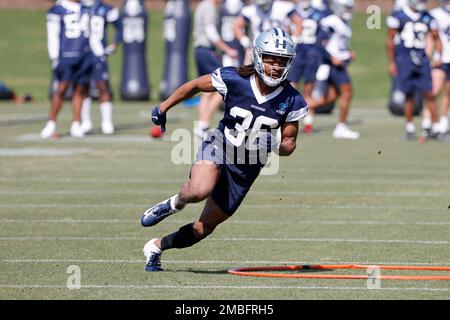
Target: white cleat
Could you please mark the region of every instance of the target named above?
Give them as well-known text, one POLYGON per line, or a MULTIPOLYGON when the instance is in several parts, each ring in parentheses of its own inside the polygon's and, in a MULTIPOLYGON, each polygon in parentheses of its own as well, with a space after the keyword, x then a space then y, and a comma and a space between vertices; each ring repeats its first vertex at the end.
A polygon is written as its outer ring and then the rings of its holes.
POLYGON ((112 123, 113 122, 105 122, 107 121, 103 122, 102 123, 101 125, 103 134, 108 135, 113 134, 114 132, 114 127, 112 123))
POLYGON ((341 124, 337 124, 335 130, 334 128, 333 136, 334 138, 339 139, 349 139, 354 140, 359 139, 360 134, 357 132, 350 130, 346 124, 339 123, 341 124))
POLYGON ((82 128, 83 133, 85 133, 85 134, 90 132, 91 131, 93 127, 93 123, 89 121, 83 121, 81 125, 81 130, 82 128))
POLYGON ((40 137, 43 139, 49 139, 53 137, 55 135, 56 131, 56 125, 55 121, 49 120, 46 125, 43 129, 40 134, 40 137))
POLYGON ((70 135, 74 138, 83 138, 84 136, 84 132, 81 126, 80 122, 76 121, 72 123, 70 130, 70 135))

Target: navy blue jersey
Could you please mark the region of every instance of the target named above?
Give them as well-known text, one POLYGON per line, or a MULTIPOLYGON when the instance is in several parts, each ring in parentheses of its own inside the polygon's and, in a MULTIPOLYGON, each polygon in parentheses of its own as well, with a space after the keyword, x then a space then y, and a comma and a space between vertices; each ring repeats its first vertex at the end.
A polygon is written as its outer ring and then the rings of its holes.
POLYGON ((304 10, 297 5, 297 10, 300 15, 302 19, 302 25, 301 44, 305 46, 317 46, 320 40, 325 37, 324 32, 320 26, 320 22, 324 17, 328 16, 328 13, 324 11, 320 11, 312 8, 308 10, 304 10))
POLYGON ((398 31, 398 35, 396 39, 396 55, 407 57, 420 60, 426 57, 425 49, 426 43, 426 35, 432 30, 437 30, 437 24, 433 17, 427 12, 414 12, 406 5, 402 10, 393 12, 387 19, 387 26, 391 29, 395 29, 398 31))
POLYGON ((48 52, 51 59, 68 58, 79 58, 89 50, 89 16, 83 7, 79 3, 71 2, 66 0, 62 0, 49 9, 47 15, 48 52))
MULTIPOLYGON (((239 75, 235 67, 224 67, 216 70, 212 75, 213 85, 223 97, 225 104, 224 118, 220 121, 217 132, 223 135, 224 148, 228 151, 232 150, 234 158, 229 160, 227 153, 227 161, 240 164, 254 164, 252 151, 264 152, 268 153, 272 150, 265 139, 274 139, 274 134, 281 125, 287 122, 295 122, 303 118, 308 112, 307 104, 300 93, 287 83, 278 87, 274 92, 263 97, 257 87, 255 75, 246 78, 239 75)), ((267 157, 267 154, 263 155, 259 154, 260 159, 267 157)), ((265 164, 258 162, 261 167, 265 164)))
POLYGON ((108 5, 98 0, 94 6, 88 8, 90 17, 91 47, 92 50, 96 56, 100 56, 104 55, 104 49, 107 44, 107 27, 108 23, 112 23, 115 27, 116 31, 115 43, 121 43, 122 27, 120 13, 119 9, 108 5))

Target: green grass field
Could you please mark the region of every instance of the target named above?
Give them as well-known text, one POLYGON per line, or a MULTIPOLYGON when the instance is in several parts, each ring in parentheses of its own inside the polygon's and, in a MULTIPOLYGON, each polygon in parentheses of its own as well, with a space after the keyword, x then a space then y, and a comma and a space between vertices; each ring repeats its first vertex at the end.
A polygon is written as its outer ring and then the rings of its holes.
MULTIPOLYGON (((19 17, 35 28, 34 40, 25 44, 1 37, 0 78, 23 92, 29 88, 38 98, 38 102, 22 106, 0 103, 0 299, 319 299, 450 299, 450 281, 382 281, 380 290, 368 290, 365 280, 327 280, 254 278, 228 275, 227 270, 234 267, 303 264, 361 263, 365 264, 438 265, 450 266, 450 196, 449 143, 423 143, 402 141, 403 119, 390 116, 384 105, 388 84, 385 77, 384 54, 383 47, 383 31, 355 30, 355 46, 360 58, 353 68, 357 98, 351 111, 352 127, 362 133, 359 141, 336 141, 330 136, 337 114, 317 117, 318 134, 299 136, 299 146, 294 155, 281 161, 281 169, 277 175, 260 177, 236 214, 205 240, 192 248, 164 252, 162 262, 167 272, 150 274, 144 271, 145 259, 141 250, 147 240, 172 232, 199 216, 201 205, 191 205, 180 214, 170 217, 155 227, 146 229, 139 225, 140 215, 148 206, 175 193, 188 176, 190 165, 174 165, 171 161, 171 150, 178 143, 170 140, 170 134, 177 128, 192 129, 197 110, 180 107, 169 115, 169 133, 161 141, 148 138, 148 111, 151 104, 116 101, 114 118, 118 131, 112 138, 94 134, 81 141, 65 137, 57 141, 42 141, 36 138, 44 124, 48 108, 45 98, 48 80, 44 43, 38 39, 44 32, 42 12, 1 11, 0 25, 7 25, 12 34, 24 33, 19 17), (70 275, 65 272, 70 265, 80 266, 82 289, 70 290, 66 285, 70 275), (11 53, 17 53, 17 59, 11 59, 11 53)), ((67 104, 58 121, 58 129, 63 133, 68 131, 71 116, 67 104)), ((114 80, 119 81, 118 60, 113 60, 115 71, 114 80)), ((93 116, 98 129, 100 113, 94 106, 93 116)), ((421 272, 397 271, 398 274, 425 275, 421 272)), ((151 79, 156 87, 159 70, 151 79)), ((363 22, 361 15, 354 24, 361 26, 363 22)))

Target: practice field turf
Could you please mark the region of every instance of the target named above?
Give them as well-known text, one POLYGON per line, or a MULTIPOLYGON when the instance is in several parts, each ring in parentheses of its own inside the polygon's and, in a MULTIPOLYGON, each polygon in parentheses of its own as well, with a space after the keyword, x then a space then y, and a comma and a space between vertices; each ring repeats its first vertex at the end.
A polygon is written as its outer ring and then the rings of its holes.
MULTIPOLYGON (((84 140, 74 140, 66 136, 70 123, 70 108, 66 102, 58 123, 58 129, 63 135, 59 141, 40 141, 37 136, 44 125, 48 110, 46 95, 50 66, 45 51, 44 12, 3 10, 0 14, 0 25, 5 32, 0 39, 0 79, 14 87, 20 94, 30 91, 38 100, 33 104, 19 105, 0 103, 0 299, 336 299, 450 299, 450 281, 382 281, 380 289, 368 290, 366 280, 320 280, 253 278, 228 275, 227 269, 250 266, 354 263, 400 265, 450 266, 450 196, 449 143, 430 142, 423 144, 402 141, 404 121, 388 114, 385 104, 389 82, 385 72, 384 30, 367 31, 364 16, 356 17, 353 45, 359 56, 351 68, 355 86, 355 101, 350 114, 351 127, 362 133, 359 141, 338 141, 330 137, 337 115, 319 116, 316 125, 318 132, 310 136, 300 135, 298 148, 293 156, 282 159, 279 174, 259 178, 237 213, 204 241, 189 249, 167 251, 161 259, 166 272, 150 274, 144 271, 145 259, 141 250, 147 240, 172 232, 199 216, 201 205, 192 205, 152 228, 141 228, 139 221, 142 212, 149 206, 175 193, 188 176, 190 165, 173 165, 170 152, 177 143, 169 139, 176 128, 192 129, 197 110, 180 107, 169 114, 168 133, 161 141, 149 138, 149 111, 152 103, 130 103, 115 101, 114 118, 118 134, 107 138, 98 133, 100 117, 97 105, 93 105, 93 116, 97 130, 84 140), (71 290, 67 287, 72 264, 81 270, 81 290, 71 290)), ((151 78, 155 99, 162 65, 162 45, 153 40, 149 49, 151 78)), ((120 78, 120 52, 111 59, 115 92, 120 78)), ((151 16, 150 32, 156 38, 161 29, 161 13, 151 16)), ((395 274, 438 275, 433 273, 399 271, 395 274)), ((365 274, 361 271, 342 271, 347 274, 365 274)))
MULTIPOLYGON (((117 103, 115 117, 119 132, 110 138, 95 133, 84 140, 74 140, 64 136, 58 141, 39 141, 36 137, 43 124, 47 105, 21 106, 2 104, 0 112, 0 298, 154 299, 448 299, 450 295, 449 282, 427 281, 382 281, 380 290, 368 290, 365 281, 249 278, 229 275, 226 270, 237 267, 295 264, 320 264, 350 263, 418 265, 450 265, 449 204, 450 173, 448 169, 449 143, 430 142, 423 144, 401 141, 403 125, 401 119, 391 117, 384 109, 374 110, 354 106, 350 120, 361 133, 359 141, 335 141, 330 134, 336 115, 319 117, 317 123, 320 132, 310 136, 300 136, 298 149, 293 156, 282 160, 279 174, 272 176, 261 176, 237 213, 208 239, 192 248, 167 251, 162 258, 166 272, 150 274, 144 271, 143 246, 148 239, 169 233, 198 216, 201 206, 195 205, 151 228, 140 227, 139 218, 147 206, 173 194, 187 177, 190 166, 171 164, 171 150, 178 143, 169 141, 170 133, 177 128, 192 128, 196 110, 181 107, 169 116, 169 134, 162 140, 152 140, 148 135, 147 119, 148 105, 117 103), (81 290, 67 290, 67 268, 73 264, 81 268, 81 290), (42 153, 54 154, 59 151, 59 156, 44 157, 42 153)), ((69 128, 70 114, 66 106, 59 122, 60 132, 69 128)), ((98 109, 94 108, 94 120, 99 121, 98 109)), ((421 272, 396 272, 400 274, 425 274, 421 272)))

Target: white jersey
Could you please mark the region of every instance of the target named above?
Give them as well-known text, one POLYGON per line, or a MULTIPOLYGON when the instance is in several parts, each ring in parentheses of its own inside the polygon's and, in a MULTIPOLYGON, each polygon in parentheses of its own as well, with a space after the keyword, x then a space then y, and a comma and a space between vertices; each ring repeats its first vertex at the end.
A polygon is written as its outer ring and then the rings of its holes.
POLYGON ((394 0, 393 9, 392 11, 400 11, 406 4, 407 6, 407 0, 394 0))
POLYGON ((290 17, 295 11, 295 5, 290 2, 275 0, 270 11, 266 13, 259 7, 255 4, 251 4, 246 6, 242 8, 241 15, 245 20, 250 27, 251 32, 252 34, 251 36, 254 40, 262 32, 272 27, 280 27, 286 30, 290 23, 290 17))
POLYGON ((214 48, 216 43, 221 39, 218 29, 219 17, 219 12, 214 3, 208 0, 202 0, 197 6, 196 10, 194 14, 194 25, 193 29, 194 47, 203 47, 214 48))
POLYGON ((340 18, 334 14, 326 17, 321 20, 321 26, 324 31, 329 35, 327 44, 325 48, 328 53, 334 57, 344 61, 351 58, 350 48, 349 50, 352 33, 351 27, 340 18))
POLYGON ((441 6, 430 11, 431 16, 434 18, 437 23, 440 37, 443 46, 442 53, 442 63, 450 63, 450 13, 444 10, 441 6))

